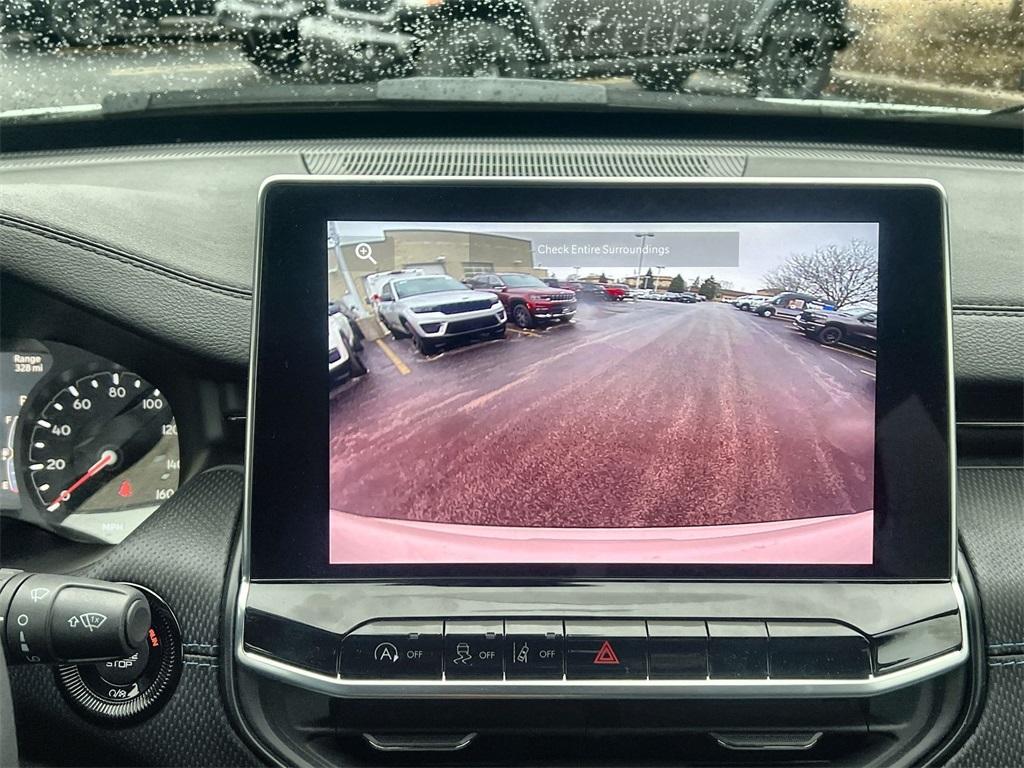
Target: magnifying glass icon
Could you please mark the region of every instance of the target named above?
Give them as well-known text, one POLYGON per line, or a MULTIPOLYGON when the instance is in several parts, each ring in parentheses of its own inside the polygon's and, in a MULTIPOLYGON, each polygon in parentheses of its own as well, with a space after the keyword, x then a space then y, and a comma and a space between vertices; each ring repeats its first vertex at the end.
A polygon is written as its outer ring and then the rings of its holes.
POLYGON ((354 253, 358 259, 369 261, 376 266, 378 264, 372 255, 372 249, 370 245, 366 243, 360 243, 355 246, 354 253))

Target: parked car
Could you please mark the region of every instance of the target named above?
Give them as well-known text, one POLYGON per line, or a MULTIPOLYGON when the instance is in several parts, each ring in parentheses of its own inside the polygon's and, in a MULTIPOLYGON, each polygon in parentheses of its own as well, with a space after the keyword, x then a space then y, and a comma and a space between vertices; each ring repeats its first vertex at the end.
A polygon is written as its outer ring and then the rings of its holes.
POLYGON ((243 51, 259 68, 274 74, 303 72, 320 78, 353 81, 403 75, 454 77, 488 74, 493 76, 571 78, 617 75, 632 76, 644 89, 679 91, 696 68, 740 68, 756 95, 793 98, 815 98, 828 81, 833 54, 847 45, 853 35, 845 23, 846 0, 817 0, 805 3, 780 0, 676 0, 669 8, 659 3, 607 3, 602 0, 522 0, 510 3, 472 3, 341 0, 332 3, 272 2, 261 0, 218 0, 218 18, 225 27, 243 33, 243 51))
POLYGON ((561 283, 561 287, 571 290, 576 294, 578 300, 601 300, 599 301, 613 300, 606 287, 606 284, 586 281, 568 281, 561 283))
POLYGON ((357 337, 358 328, 334 305, 333 312, 329 308, 328 321, 328 365, 332 383, 340 383, 366 374, 368 370, 360 354, 362 347, 360 333, 357 337))
POLYGON ((790 292, 783 292, 751 308, 752 312, 761 317, 771 318, 772 317, 795 318, 806 309, 824 309, 827 305, 819 298, 808 293, 790 292))
POLYGON ((615 296, 617 300, 623 300, 635 299, 633 290, 627 284, 607 283, 603 285, 607 293, 615 296))
POLYGON ((624 301, 627 297, 628 291, 628 287, 621 284, 608 283, 604 284, 597 284, 603 289, 606 299, 612 301, 624 301))
POLYGON ((395 278, 384 284, 379 295, 377 310, 381 322, 396 338, 411 337, 414 348, 423 355, 434 354, 444 342, 463 337, 503 338, 506 332, 506 312, 500 299, 492 293, 472 290, 448 275, 415 275, 395 278))
POLYGON ((0 0, 0 19, 4 33, 20 33, 38 36, 71 46, 98 46, 116 39, 131 36, 139 36, 157 31, 162 21, 171 18, 180 20, 184 17, 205 17, 203 27, 213 27, 214 0, 0 0))
POLYGON ((522 328, 530 328, 539 323, 567 322, 575 315, 577 308, 576 294, 571 290, 562 288, 553 288, 537 277, 521 273, 493 273, 476 275, 465 282, 473 289, 491 291, 497 294, 512 322, 522 328))
POLYGON ((743 311, 749 311, 770 299, 771 297, 755 294, 740 297, 730 302, 737 308, 743 311))
POLYGON ((354 351, 362 351, 365 336, 358 324, 358 316, 353 309, 344 304, 336 302, 328 302, 328 320, 338 325, 340 330, 347 335, 354 351))
POLYGON ((839 311, 813 310, 804 310, 794 321, 794 326, 809 337, 829 346, 842 343, 877 352, 877 311, 872 308, 852 308, 839 311))
POLYGON ((668 301, 679 303, 696 303, 698 300, 697 295, 691 292, 671 292, 665 294, 667 302, 668 301))
POLYGON ((363 276, 364 287, 368 302, 375 311, 380 297, 381 290, 386 283, 396 278, 404 276, 412 276, 425 274, 423 270, 419 268, 409 268, 405 269, 399 269, 374 273, 363 276))

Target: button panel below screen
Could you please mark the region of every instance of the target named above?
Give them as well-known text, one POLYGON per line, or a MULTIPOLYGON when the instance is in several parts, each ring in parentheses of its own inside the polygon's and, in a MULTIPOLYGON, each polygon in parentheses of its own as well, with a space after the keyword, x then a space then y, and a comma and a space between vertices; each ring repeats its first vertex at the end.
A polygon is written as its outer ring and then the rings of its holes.
POLYGON ((798 622, 743 620, 728 621, 693 619, 668 620, 564 619, 497 619, 371 621, 346 636, 341 643, 339 670, 342 679, 382 680, 519 681, 756 680, 867 679, 872 672, 869 638, 834 622, 798 622))

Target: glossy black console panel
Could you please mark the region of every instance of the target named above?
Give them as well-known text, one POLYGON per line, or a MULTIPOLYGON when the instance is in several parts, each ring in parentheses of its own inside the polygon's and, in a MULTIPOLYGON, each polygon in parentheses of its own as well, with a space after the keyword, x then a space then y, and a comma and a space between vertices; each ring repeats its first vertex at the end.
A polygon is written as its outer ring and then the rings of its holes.
POLYGON ((960 665, 967 656, 960 591, 955 582, 910 584, 840 583, 636 582, 605 582, 504 586, 499 585, 378 583, 253 583, 246 585, 238 640, 241 663, 296 684, 340 696, 600 697, 610 692, 626 697, 711 696, 726 693, 735 697, 870 695, 910 685, 960 665))
POLYGON ((871 644, 868 639, 851 629, 838 624, 819 622, 770 622, 767 627, 770 640, 769 651, 769 668, 772 676, 783 678, 803 679, 832 678, 839 679, 868 677, 873 671, 871 657, 871 644))

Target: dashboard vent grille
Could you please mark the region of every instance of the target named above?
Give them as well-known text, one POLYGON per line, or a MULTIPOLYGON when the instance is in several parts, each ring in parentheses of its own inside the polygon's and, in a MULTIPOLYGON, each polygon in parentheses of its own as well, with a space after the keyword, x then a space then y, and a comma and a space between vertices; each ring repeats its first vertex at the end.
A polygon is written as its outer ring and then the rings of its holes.
POLYGON ((334 149, 311 150, 303 153, 303 159, 310 174, 317 175, 476 177, 572 177, 595 178, 622 177, 736 177, 744 175, 746 155, 726 152, 682 152, 658 143, 638 142, 634 145, 590 143, 578 148, 568 147, 563 142, 525 141, 474 142, 469 146, 428 141, 404 142, 352 142, 334 149))

